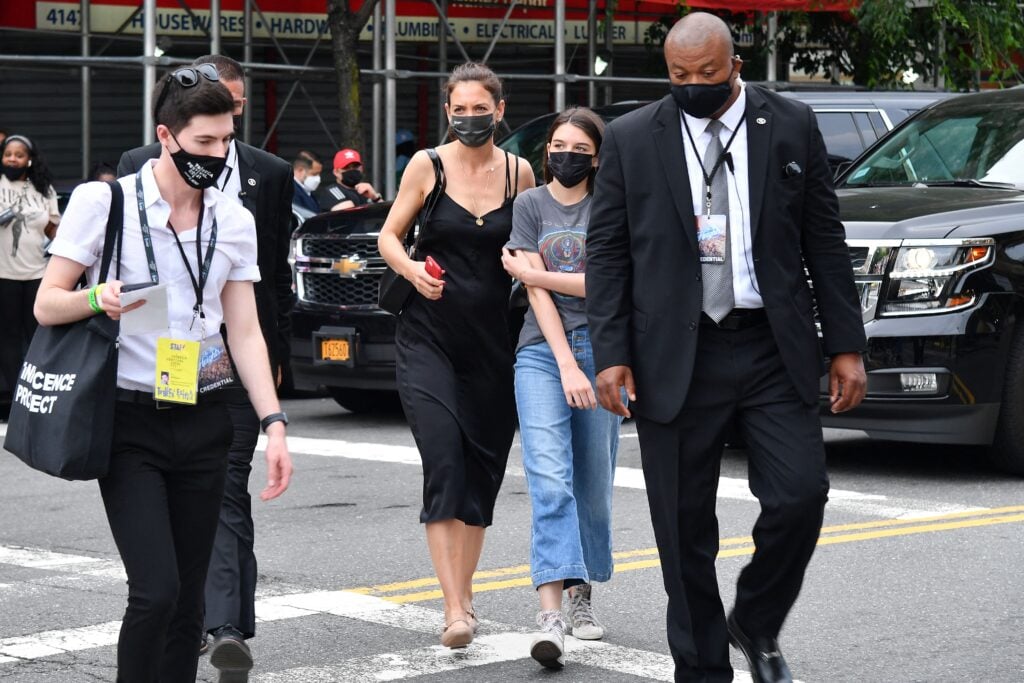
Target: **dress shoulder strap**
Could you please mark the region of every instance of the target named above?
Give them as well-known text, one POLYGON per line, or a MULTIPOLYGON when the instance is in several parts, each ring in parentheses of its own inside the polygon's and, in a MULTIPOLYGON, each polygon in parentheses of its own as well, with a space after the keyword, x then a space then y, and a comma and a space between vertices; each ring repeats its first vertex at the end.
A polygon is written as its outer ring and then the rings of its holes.
POLYGON ((505 149, 505 173, 506 177, 505 194, 505 200, 513 199, 517 195, 518 183, 518 177, 519 157, 516 155, 515 170, 515 175, 511 176, 511 169, 509 159, 509 153, 505 149))

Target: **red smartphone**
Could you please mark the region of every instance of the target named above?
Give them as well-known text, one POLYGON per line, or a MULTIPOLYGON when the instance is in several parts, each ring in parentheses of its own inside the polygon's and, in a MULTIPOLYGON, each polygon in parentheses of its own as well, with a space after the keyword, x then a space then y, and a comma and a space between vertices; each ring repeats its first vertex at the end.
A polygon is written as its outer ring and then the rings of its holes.
POLYGON ((425 260, 425 271, 432 277, 439 280, 442 279, 446 271, 430 256, 428 255, 425 260))

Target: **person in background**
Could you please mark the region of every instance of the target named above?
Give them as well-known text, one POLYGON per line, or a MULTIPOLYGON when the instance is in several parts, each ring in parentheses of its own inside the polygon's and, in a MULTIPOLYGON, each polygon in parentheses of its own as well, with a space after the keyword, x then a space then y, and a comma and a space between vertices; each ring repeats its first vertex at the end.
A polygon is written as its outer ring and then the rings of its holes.
POLYGON ((435 149, 446 184, 422 232, 416 261, 409 257, 402 243, 415 217, 436 184, 434 163, 427 150, 416 153, 407 168, 401 186, 378 239, 380 253, 392 269, 416 288, 398 318, 396 333, 397 383, 400 397, 423 463, 423 506, 419 520, 425 524, 428 548, 444 598, 443 647, 460 648, 470 644, 479 625, 473 606, 472 577, 480 560, 486 528, 493 523, 493 512, 515 430, 514 359, 508 331, 508 300, 512 281, 502 267, 501 250, 511 233, 513 201, 519 192, 535 185, 530 163, 494 146, 494 129, 506 112, 500 79, 485 65, 468 63, 455 68, 448 80, 445 107, 454 140, 435 149), (423 259, 430 256, 447 272, 430 275, 423 259))
MULTIPOLYGON (((269 501, 288 489, 292 468, 286 442, 287 417, 280 411, 265 343, 258 321, 253 282, 260 279, 254 217, 216 187, 233 139, 232 98, 209 62, 175 70, 156 85, 153 116, 161 150, 157 161, 145 161, 138 173, 118 180, 124 193, 123 247, 117 252, 119 279, 97 282, 112 194, 106 183, 84 183, 74 190, 35 304, 35 312, 42 325, 62 325, 102 314, 115 320, 146 303, 142 300, 122 309, 120 295, 123 283, 162 282, 168 287, 168 317, 165 331, 120 335, 113 436, 109 470, 98 482, 110 527, 128 577, 128 603, 122 622, 117 651, 117 681, 125 683, 189 682, 196 680, 197 650, 203 630, 203 589, 218 523, 229 451, 235 432, 225 393, 200 391, 192 404, 156 401, 158 338, 181 354, 167 360, 201 375, 199 348, 191 357, 179 350, 189 344, 223 350, 222 321, 238 374, 266 437, 267 485, 260 497, 269 501), (84 273, 92 286, 87 290, 76 287, 84 273)), ((216 660, 224 681, 246 677, 245 661, 216 660)))
POLYGON ((294 191, 292 204, 312 214, 320 213, 320 208, 313 195, 320 185, 322 166, 318 161, 313 160, 308 154, 300 151, 292 163, 294 191))
POLYGON ((88 175, 86 182, 93 181, 106 182, 117 179, 116 169, 113 166, 103 161, 100 161, 93 164, 88 175))
MULTIPOLYGON (((237 667, 252 666, 252 654, 245 640, 255 635, 255 599, 257 564, 254 552, 254 529, 248 483, 260 425, 257 415, 246 396, 237 391, 228 405, 235 436, 228 458, 228 471, 214 549, 206 584, 206 611, 204 637, 196 645, 200 652, 207 651, 207 633, 212 636, 211 663, 229 660, 237 667)), ((293 180, 288 162, 232 137, 223 169, 217 174, 216 185, 230 201, 249 210, 256 222, 257 260, 261 278, 255 285, 256 307, 260 326, 269 354, 269 365, 278 385, 290 356, 290 321, 288 315, 294 300, 289 256, 292 221, 293 180)), ((224 55, 206 55, 195 60, 194 64, 213 64, 234 103, 233 116, 239 118, 245 105, 244 74, 240 63, 224 55)), ((160 143, 125 152, 119 164, 118 175, 132 174, 162 152, 160 143)))
POLYGON ((611 514, 613 479, 621 418, 597 405, 593 354, 589 339, 585 307, 586 238, 592 199, 593 184, 604 127, 603 120, 587 108, 571 108, 557 116, 548 132, 544 168, 545 185, 521 193, 514 203, 513 230, 502 260, 508 273, 527 287, 530 305, 518 342, 515 381, 523 460, 532 506, 531 577, 542 607, 536 618, 540 631, 531 645, 531 656, 547 668, 562 668, 566 622, 562 613, 563 590, 569 590, 568 626, 575 637, 592 641, 603 637, 604 629, 591 608, 592 583, 609 581, 613 572, 611 514))
POLYGON ((383 199, 370 183, 364 181, 364 168, 360 154, 356 149, 341 149, 334 157, 333 170, 336 182, 320 188, 317 198, 321 211, 336 211, 364 205, 371 202, 378 202, 383 199))
POLYGON ((413 133, 406 129, 398 129, 396 132, 395 149, 395 162, 396 182, 400 185, 401 177, 411 158, 417 150, 417 146, 415 137, 413 133))
POLYGON ((35 143, 26 136, 11 134, 0 145, 2 172, 0 179, 0 318, 3 328, 0 338, 0 368, 7 387, 14 387, 26 352, 37 325, 33 312, 35 297, 46 267, 45 246, 53 237, 61 219, 51 174, 35 143))

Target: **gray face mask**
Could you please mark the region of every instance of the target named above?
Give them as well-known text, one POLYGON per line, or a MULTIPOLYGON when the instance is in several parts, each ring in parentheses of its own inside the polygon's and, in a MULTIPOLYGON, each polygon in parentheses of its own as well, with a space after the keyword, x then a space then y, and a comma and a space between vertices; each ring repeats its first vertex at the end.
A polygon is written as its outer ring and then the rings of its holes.
POLYGON ((495 131, 496 125, 493 113, 475 116, 452 116, 450 123, 451 130, 455 137, 463 144, 469 147, 478 147, 483 145, 491 139, 495 131))

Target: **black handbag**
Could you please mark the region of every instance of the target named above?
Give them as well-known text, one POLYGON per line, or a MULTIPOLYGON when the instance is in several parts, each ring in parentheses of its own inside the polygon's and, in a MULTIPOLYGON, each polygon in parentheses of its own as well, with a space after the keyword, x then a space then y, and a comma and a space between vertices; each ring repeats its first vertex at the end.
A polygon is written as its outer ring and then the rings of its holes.
MULTIPOLYGON (((432 162, 435 173, 435 184, 420 210, 415 224, 407 233, 406 242, 409 255, 414 258, 425 226, 438 200, 445 190, 446 180, 440 159, 435 149, 429 147, 426 151, 432 162), (415 238, 412 244, 408 244, 415 233, 415 238)), ((381 277, 378 295, 378 304, 380 308, 395 315, 399 315, 415 291, 412 283, 396 273, 389 265, 381 277)))
MULTIPOLYGON (((119 323, 101 313, 67 325, 39 326, 35 332, 13 391, 12 403, 4 447, 34 469, 69 480, 86 480, 104 477, 108 470, 113 431, 117 380, 119 323)), ((119 183, 111 180, 111 200, 98 282, 106 281, 116 239, 118 247, 118 278, 123 230, 123 192, 119 183)))

